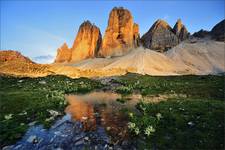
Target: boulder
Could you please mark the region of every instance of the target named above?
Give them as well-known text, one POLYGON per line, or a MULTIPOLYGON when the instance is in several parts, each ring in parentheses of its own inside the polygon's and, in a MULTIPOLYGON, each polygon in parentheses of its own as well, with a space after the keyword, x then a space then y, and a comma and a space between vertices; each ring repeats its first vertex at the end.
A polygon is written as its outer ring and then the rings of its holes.
POLYGON ((179 43, 179 39, 178 38, 174 33, 172 28, 164 21, 160 19, 154 23, 147 33, 144 34, 141 38, 141 40, 143 47, 158 51, 163 52, 175 46, 179 43))
POLYGON ((100 29, 89 21, 84 21, 79 28, 79 30, 75 40, 71 49, 72 53, 70 62, 75 62, 89 58, 92 58, 96 56, 98 52, 101 45, 102 39, 101 32, 100 34, 100 29))
POLYGON ((139 34, 139 29, 138 25, 133 22, 133 18, 129 10, 119 7, 120 8, 114 7, 110 13, 108 23, 107 29, 106 29, 101 48, 99 52, 99 56, 105 57, 118 56, 122 55, 126 53, 131 49, 138 46, 139 34))
POLYGON ((59 49, 58 47, 57 54, 55 61, 56 63, 69 62, 71 60, 71 56, 72 52, 71 50, 65 42, 59 49))
POLYGON ((214 39, 218 41, 225 41, 225 19, 223 20, 217 24, 213 27, 210 34, 211 34, 213 40, 214 39))

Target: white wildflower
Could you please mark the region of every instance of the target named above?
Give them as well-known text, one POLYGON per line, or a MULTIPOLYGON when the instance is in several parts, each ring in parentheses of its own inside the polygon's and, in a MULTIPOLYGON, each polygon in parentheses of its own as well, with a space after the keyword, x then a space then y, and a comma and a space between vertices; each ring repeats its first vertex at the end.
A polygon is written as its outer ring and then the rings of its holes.
POLYGON ((7 114, 9 115, 5 115, 4 118, 7 120, 11 119, 13 114, 7 114))
POLYGON ((162 117, 161 113, 157 113, 156 116, 159 121, 162 117))
POLYGON ((145 129, 145 133, 147 136, 151 135, 151 133, 155 132, 155 128, 154 130, 153 126, 149 126, 145 129))
POLYGON ((137 126, 134 131, 137 136, 140 132, 139 128, 137 126))
POLYGON ((133 113, 130 112, 129 115, 129 117, 133 118, 134 114, 133 116, 133 113))
POLYGON ((24 81, 22 80, 18 80, 19 83, 22 83, 24 81))
POLYGON ((44 120, 48 122, 55 119, 54 118, 53 116, 52 116, 49 118, 48 118, 44 120))
POLYGON ((46 84, 46 81, 42 80, 44 81, 39 81, 39 84, 46 84))
POLYGON ((194 126, 194 124, 191 120, 190 122, 188 122, 189 127, 190 126, 194 126))
POLYGON ((134 129, 136 125, 135 123, 129 122, 128 125, 129 130, 130 129, 134 129))
POLYGON ((54 117, 59 115, 59 112, 58 112, 54 110, 47 110, 53 117, 54 115, 54 117))

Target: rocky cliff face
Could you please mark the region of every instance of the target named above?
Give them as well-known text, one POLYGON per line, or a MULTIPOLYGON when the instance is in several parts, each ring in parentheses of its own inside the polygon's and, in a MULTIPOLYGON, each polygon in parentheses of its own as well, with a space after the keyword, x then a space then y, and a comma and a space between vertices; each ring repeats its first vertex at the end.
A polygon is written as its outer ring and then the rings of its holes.
POLYGON ((107 57, 110 56, 117 56, 122 55, 129 51, 132 48, 137 46, 138 45, 139 33, 138 25, 133 23, 133 18, 131 14, 128 10, 121 7, 117 8, 116 6, 110 13, 108 22, 108 26, 105 32, 101 48, 99 52, 99 56, 107 57))
POLYGON ((204 30, 202 29, 199 31, 194 33, 192 36, 199 38, 210 38, 214 40, 221 41, 225 41, 225 20, 222 20, 222 21, 218 23, 213 27, 211 31, 204 30))
POLYGON ((173 30, 165 21, 161 20, 157 20, 152 26, 147 33, 144 34, 141 39, 142 43, 145 48, 147 48, 155 50, 162 52, 163 52, 175 46, 179 43, 179 39, 178 38, 173 32, 173 30))
POLYGON ((71 49, 72 51, 71 61, 74 62, 89 58, 92 58, 96 56, 101 45, 102 39, 101 33, 99 28, 93 24, 90 23, 90 21, 84 21, 86 22, 82 23, 80 27, 77 35, 73 45, 71 49))
POLYGON ((134 22, 133 29, 133 37, 134 41, 133 42, 135 48, 139 46, 140 46, 140 38, 139 29, 139 25, 135 23, 134 22))
POLYGON ((56 63, 69 62, 71 59, 72 52, 70 48, 68 47, 66 43, 64 43, 59 49, 58 47, 57 54, 55 61, 56 63))
POLYGON ((10 50, 0 50, 0 63, 3 62, 13 62, 11 61, 16 62, 30 63, 34 64, 34 62, 32 62, 29 58, 24 56, 20 53, 18 51, 10 50))
POLYGON ((181 19, 178 19, 176 23, 173 28, 173 32, 176 34, 180 42, 181 41, 182 41, 188 38, 189 34, 185 26, 182 24, 181 19))
POLYGON ((211 34, 212 38, 218 41, 225 41, 225 19, 223 20, 217 24, 213 27, 210 34, 211 34))

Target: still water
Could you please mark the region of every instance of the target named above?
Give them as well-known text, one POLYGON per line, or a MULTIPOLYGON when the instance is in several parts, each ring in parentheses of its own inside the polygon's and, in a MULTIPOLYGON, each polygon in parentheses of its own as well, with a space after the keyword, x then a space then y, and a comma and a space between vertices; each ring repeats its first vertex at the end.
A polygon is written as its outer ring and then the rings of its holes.
POLYGON ((127 126, 128 118, 127 113, 124 112, 127 111, 135 111, 135 106, 141 98, 141 95, 132 95, 124 97, 123 98, 127 100, 123 103, 118 100, 122 98, 123 97, 121 95, 116 93, 110 92, 93 92, 88 94, 82 95, 67 95, 66 98, 69 103, 68 107, 65 110, 65 112, 71 115, 73 120, 78 121, 80 121, 83 125, 83 130, 88 131, 95 130, 100 126, 104 128, 113 140, 117 140, 120 141, 127 137, 127 126))

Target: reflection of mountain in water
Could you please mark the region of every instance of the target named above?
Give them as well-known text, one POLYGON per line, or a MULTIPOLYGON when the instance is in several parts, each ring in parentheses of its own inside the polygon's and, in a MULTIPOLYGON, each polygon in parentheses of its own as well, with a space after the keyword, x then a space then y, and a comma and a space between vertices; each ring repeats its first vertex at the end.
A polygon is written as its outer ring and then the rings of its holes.
POLYGON ((121 110, 125 108, 130 109, 134 109, 134 106, 138 101, 137 97, 131 100, 124 104, 120 103, 121 102, 115 101, 119 98, 121 98, 121 96, 117 94, 109 92, 94 92, 89 94, 83 95, 69 95, 66 97, 70 105, 67 107, 65 111, 70 114, 74 120, 82 122, 85 131, 91 130, 95 130, 99 127, 101 127, 105 128, 111 137, 116 137, 122 139, 126 137, 127 135, 127 116, 121 110))

